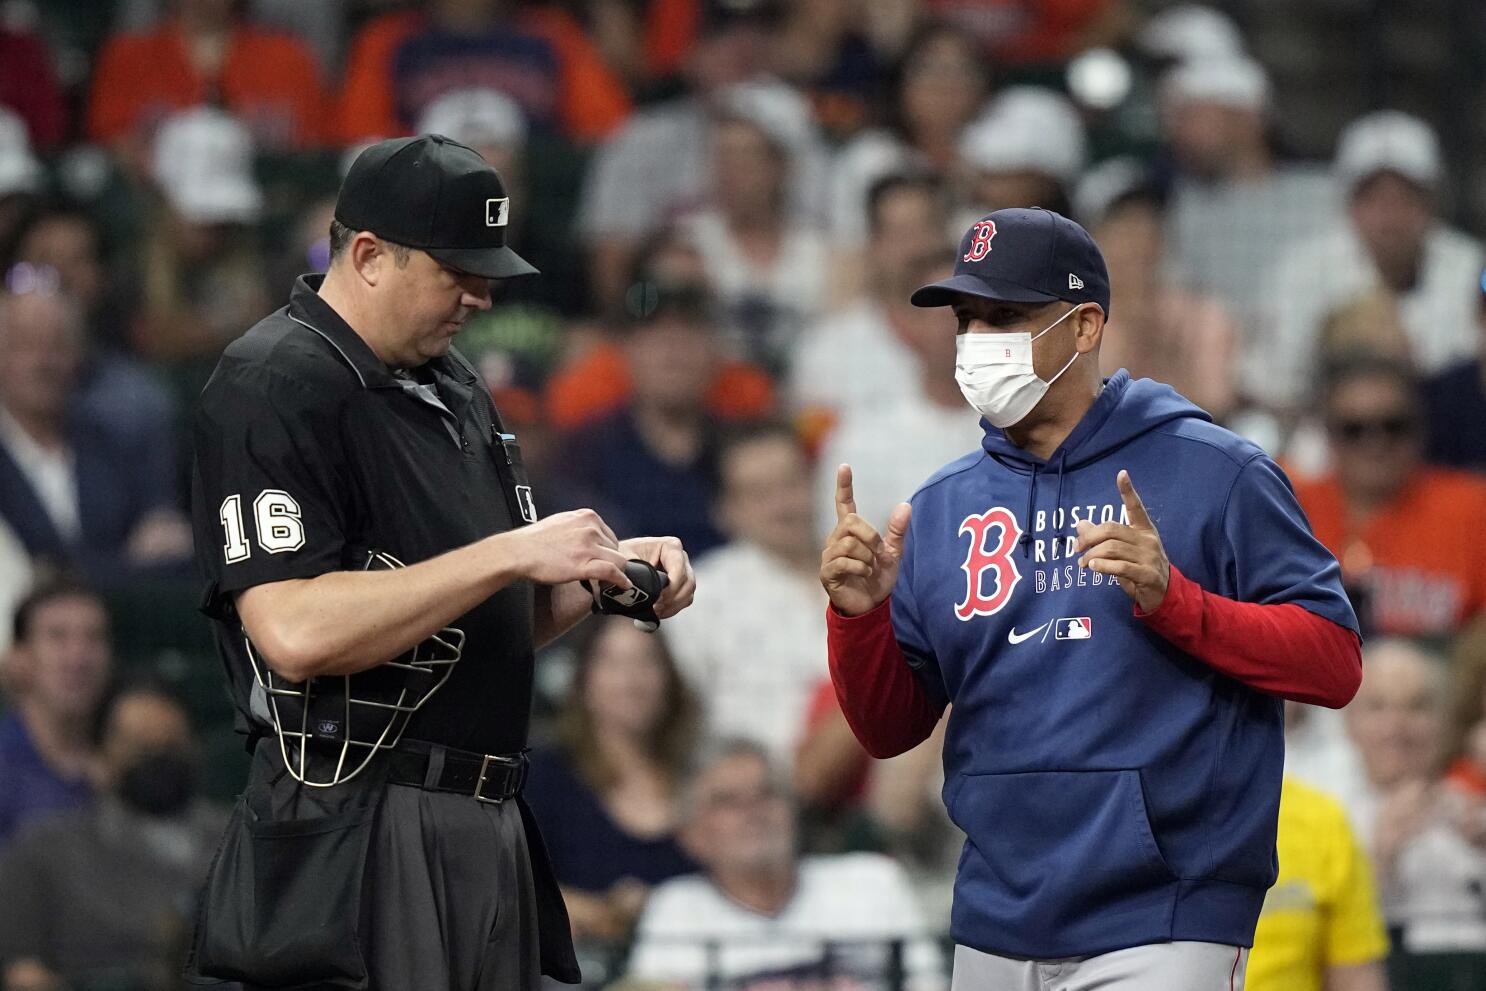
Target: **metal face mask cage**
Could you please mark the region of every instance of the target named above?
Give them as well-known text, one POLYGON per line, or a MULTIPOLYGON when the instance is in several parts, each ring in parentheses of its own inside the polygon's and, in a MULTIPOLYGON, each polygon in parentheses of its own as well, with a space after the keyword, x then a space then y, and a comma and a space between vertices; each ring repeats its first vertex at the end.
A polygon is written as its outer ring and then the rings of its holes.
MULTIPOLYGON (((411 716, 443 686, 462 654, 466 634, 460 629, 445 627, 405 654, 376 667, 352 675, 312 677, 301 684, 284 679, 264 663, 245 633, 244 638, 256 680, 251 699, 253 712, 272 723, 288 773, 306 786, 329 787, 349 781, 367 768, 378 751, 396 747, 411 716)), ((387 553, 370 551, 364 570, 388 570, 405 566, 387 553)))

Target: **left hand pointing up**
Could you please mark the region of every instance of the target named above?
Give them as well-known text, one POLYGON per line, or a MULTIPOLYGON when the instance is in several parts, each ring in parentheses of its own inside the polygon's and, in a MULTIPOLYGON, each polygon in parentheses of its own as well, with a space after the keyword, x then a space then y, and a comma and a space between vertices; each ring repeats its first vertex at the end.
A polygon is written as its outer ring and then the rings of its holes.
POLYGON ((1076 524, 1077 540, 1076 547, 1081 553, 1079 565, 1115 578, 1143 613, 1155 612, 1164 599, 1169 584, 1170 565, 1158 533, 1133 485, 1127 471, 1121 470, 1117 476, 1117 486, 1130 521, 1129 525, 1113 522, 1096 525, 1082 519, 1076 524))

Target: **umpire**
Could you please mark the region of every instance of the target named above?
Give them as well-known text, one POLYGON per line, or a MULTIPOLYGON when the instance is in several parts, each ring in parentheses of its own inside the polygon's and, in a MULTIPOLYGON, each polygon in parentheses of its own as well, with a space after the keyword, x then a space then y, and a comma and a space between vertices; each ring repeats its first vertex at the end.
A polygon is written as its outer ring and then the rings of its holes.
POLYGON ((505 244, 510 202, 500 176, 475 151, 435 135, 381 142, 362 152, 345 178, 334 213, 329 272, 297 281, 289 302, 228 347, 200 400, 194 422, 193 516, 198 559, 206 580, 204 601, 253 758, 249 779, 208 880, 187 973, 196 978, 241 981, 250 988, 529 989, 543 972, 568 983, 579 979, 565 911, 532 816, 521 798, 535 650, 588 615, 596 600, 590 581, 631 590, 625 561, 641 559, 668 573, 671 582, 650 604, 662 619, 689 605, 694 587, 687 555, 675 537, 619 540, 596 513, 583 509, 538 520, 515 437, 505 431, 484 382, 450 343, 470 314, 492 306, 492 282, 536 272, 505 244))

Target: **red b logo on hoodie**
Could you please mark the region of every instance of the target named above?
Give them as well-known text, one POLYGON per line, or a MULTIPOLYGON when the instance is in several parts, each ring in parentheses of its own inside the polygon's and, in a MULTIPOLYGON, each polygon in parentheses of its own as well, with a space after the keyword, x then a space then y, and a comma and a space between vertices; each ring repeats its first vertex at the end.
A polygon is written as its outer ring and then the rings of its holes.
POLYGON ((968 621, 977 616, 990 616, 1001 610, 1008 602, 1021 576, 1011 555, 1021 534, 1013 513, 1007 509, 998 506, 981 514, 968 516, 960 525, 959 533, 971 535, 970 546, 963 567, 967 580, 966 597, 955 608, 955 616, 962 621, 968 621), (986 593, 987 586, 994 590, 986 593))

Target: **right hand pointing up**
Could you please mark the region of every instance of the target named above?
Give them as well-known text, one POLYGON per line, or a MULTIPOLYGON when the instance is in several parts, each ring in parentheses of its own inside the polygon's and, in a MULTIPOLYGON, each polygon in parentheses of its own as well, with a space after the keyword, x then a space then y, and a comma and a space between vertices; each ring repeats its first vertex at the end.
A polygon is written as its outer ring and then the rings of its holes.
POLYGON ((832 604, 844 615, 855 616, 866 613, 887 599, 895 585, 912 509, 907 503, 900 503, 890 515, 885 538, 856 512, 850 465, 842 464, 837 468, 836 509, 838 523, 828 539, 822 555, 820 578, 832 604))

